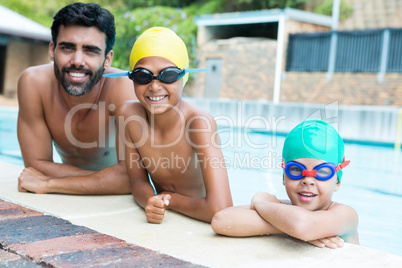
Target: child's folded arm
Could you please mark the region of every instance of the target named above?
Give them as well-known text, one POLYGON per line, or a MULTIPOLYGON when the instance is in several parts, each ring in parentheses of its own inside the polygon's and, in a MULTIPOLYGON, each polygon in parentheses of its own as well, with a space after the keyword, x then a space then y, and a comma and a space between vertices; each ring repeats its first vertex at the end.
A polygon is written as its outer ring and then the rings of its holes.
POLYGON ((238 237, 255 236, 262 235, 277 234, 281 234, 282 232, 266 221, 254 210, 250 208, 250 206, 247 205, 243 206, 229 207, 216 213, 213 218, 211 224, 212 229, 217 233, 222 235, 238 237))
POLYGON ((290 205, 267 202, 257 202, 254 207, 261 217, 285 233, 296 238, 307 241, 336 236, 340 236, 353 231, 357 226, 357 213, 351 208, 347 206, 338 204, 326 211, 310 211, 301 207, 290 205))

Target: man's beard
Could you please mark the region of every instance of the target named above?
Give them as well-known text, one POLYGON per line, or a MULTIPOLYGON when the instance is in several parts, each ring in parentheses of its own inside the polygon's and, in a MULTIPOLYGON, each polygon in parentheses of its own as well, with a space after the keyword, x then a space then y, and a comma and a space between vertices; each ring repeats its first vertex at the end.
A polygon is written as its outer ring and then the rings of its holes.
POLYGON ((56 77, 60 82, 65 90, 69 95, 78 96, 84 95, 90 91, 100 80, 104 71, 102 67, 96 70, 95 74, 90 70, 88 69, 72 67, 64 67, 60 70, 54 61, 54 72, 56 77), (73 72, 76 71, 83 72, 89 75, 89 81, 85 83, 68 82, 66 78, 67 72, 73 72))

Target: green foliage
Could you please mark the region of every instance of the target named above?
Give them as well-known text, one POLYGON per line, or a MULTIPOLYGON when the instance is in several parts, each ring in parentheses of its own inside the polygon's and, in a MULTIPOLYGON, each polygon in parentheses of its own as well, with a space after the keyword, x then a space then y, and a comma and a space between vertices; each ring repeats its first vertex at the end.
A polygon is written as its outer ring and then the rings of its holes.
MULTIPOLYGON (((117 37, 114 52, 113 66, 122 69, 128 70, 129 66, 129 57, 132 46, 138 36, 145 30, 153 26, 163 26, 174 30, 183 40, 187 46, 190 58, 190 66, 196 64, 196 38, 197 28, 194 22, 197 15, 219 13, 230 11, 235 11, 265 9, 291 7, 295 7, 308 0, 193 0, 97 0, 96 2, 108 10, 115 16, 117 37)), ((3 0, 0 4, 47 27, 51 26, 53 18, 57 11, 66 5, 78 1, 68 0, 43 0, 39 1, 25 0, 3 0)), ((94 0, 79 0, 84 3, 94 2, 94 0)))
MULTIPOLYGON (((53 16, 63 7, 67 5, 72 3, 79 2, 87 3, 94 2, 93 0, 82 0, 78 1, 70 0, 56 0, 58 1, 50 0, 33 1, 31 0, 2 0, 1 5, 43 25, 50 28, 52 24, 53 20, 53 16)), ((115 2, 112 0, 97 0, 96 2, 107 8, 113 5, 108 3, 115 2)))
MULTIPOLYGON (((332 14, 333 0, 326 0, 325 2, 315 8, 314 11, 316 13, 325 15, 332 16, 332 14)), ((347 3, 342 0, 340 2, 340 10, 339 19, 342 20, 349 18, 353 12, 353 8, 347 4, 347 3)))
POLYGON ((116 43, 114 50, 113 66, 126 70, 129 70, 129 56, 133 45, 136 39, 142 32, 151 27, 156 26, 161 26, 169 28, 176 32, 182 38, 186 45, 188 50, 190 61, 190 66, 195 68, 196 60, 196 43, 197 27, 194 21, 197 16, 203 14, 211 14, 219 12, 223 12, 223 2, 226 0, 217 0, 215 1, 207 1, 205 4, 200 1, 191 1, 195 3, 183 8, 178 8, 162 6, 158 6, 143 8, 136 8, 131 11, 122 11, 114 12, 116 23, 116 28, 117 34, 116 43))
POLYGON ((226 0, 225 3, 225 8, 224 6, 225 11, 234 11, 255 10, 264 9, 283 8, 290 7, 295 8, 302 4, 306 2, 308 0, 226 0))
POLYGON ((120 2, 117 6, 124 7, 128 10, 131 10, 142 7, 142 8, 159 6, 174 7, 179 7, 183 8, 195 3, 199 1, 195 0, 119 0, 113 1, 113 0, 110 2, 120 2))
POLYGON ((154 26, 161 26, 169 28, 176 32, 183 40, 186 44, 190 54, 190 58, 194 58, 191 53, 195 40, 194 40, 197 28, 193 21, 194 15, 189 16, 188 12, 184 9, 181 9, 169 7, 155 6, 157 7, 139 8, 115 15, 117 36, 115 48, 114 49, 115 53, 113 63, 114 66, 128 70, 129 57, 133 44, 140 34, 147 29, 154 26))

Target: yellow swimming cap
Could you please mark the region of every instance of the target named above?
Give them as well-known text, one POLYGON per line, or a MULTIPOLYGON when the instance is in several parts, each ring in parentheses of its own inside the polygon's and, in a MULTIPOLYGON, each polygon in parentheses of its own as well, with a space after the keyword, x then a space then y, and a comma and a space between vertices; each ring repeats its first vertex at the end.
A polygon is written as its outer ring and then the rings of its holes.
MULTIPOLYGON (((173 62, 178 68, 183 69, 188 68, 189 62, 188 54, 186 46, 180 37, 173 31, 164 27, 152 27, 143 32, 134 43, 130 56, 130 70, 133 70, 138 61, 146 57, 157 56, 165 58, 173 62)), ((188 72, 183 78, 183 87, 188 79, 188 72)))

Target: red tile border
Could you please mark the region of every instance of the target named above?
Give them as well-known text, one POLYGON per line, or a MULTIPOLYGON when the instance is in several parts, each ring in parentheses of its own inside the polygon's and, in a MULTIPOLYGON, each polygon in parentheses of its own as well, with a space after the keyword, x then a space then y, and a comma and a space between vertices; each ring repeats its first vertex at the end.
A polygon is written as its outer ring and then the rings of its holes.
POLYGON ((20 255, 26 255, 35 260, 40 260, 41 257, 45 257, 50 256, 75 252, 90 249, 92 250, 112 245, 126 244, 126 242, 117 238, 103 234, 99 233, 93 233, 89 234, 85 234, 74 236, 61 237, 28 243, 22 244, 15 244, 8 246, 8 250, 18 253, 20 255))
POLYGON ((81 267, 96 266, 129 267, 202 267, 149 249, 127 243, 123 240, 107 235, 99 233, 86 227, 74 225, 68 221, 41 213, 0 199, 0 267, 36 267, 40 266, 53 267, 81 267))
POLYGON ((40 264, 46 266, 50 264, 57 267, 94 267, 101 266, 98 264, 107 264, 108 267, 202 267, 197 265, 177 259, 168 255, 158 253, 154 251, 130 244, 118 246, 117 245, 91 250, 79 251, 74 253, 66 254, 62 254, 44 258, 40 264))
POLYGON ((18 208, 22 207, 13 203, 8 202, 0 200, 0 210, 14 209, 18 208))
POLYGON ((47 215, 43 215, 41 216, 29 217, 6 220, 0 221, 0 228, 3 232, 0 232, 0 240, 3 245, 7 246, 13 244, 29 243, 33 242, 61 237, 73 236, 90 233, 95 233, 96 231, 83 226, 72 225, 69 221, 51 216, 47 215))
POLYGON ((11 203, 10 202, 0 201, 0 221, 5 220, 22 218, 27 217, 41 216, 43 213, 30 209, 11 203))
POLYGON ((21 257, 16 254, 11 253, 3 250, 0 250, 0 259, 3 263, 3 261, 7 261, 7 262, 21 259, 21 257))

